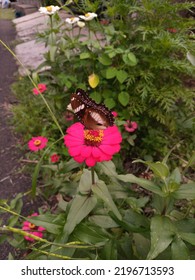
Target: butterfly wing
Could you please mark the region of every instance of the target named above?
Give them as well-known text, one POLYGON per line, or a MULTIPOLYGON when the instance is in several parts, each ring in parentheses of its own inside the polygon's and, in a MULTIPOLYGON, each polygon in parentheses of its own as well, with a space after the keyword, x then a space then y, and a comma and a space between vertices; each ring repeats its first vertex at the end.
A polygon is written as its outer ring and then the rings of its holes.
POLYGON ((73 93, 71 97, 71 105, 74 112, 78 118, 81 123, 86 127, 84 128, 96 130, 99 129, 105 129, 109 126, 112 126, 114 123, 114 118, 111 111, 103 104, 98 104, 89 97, 87 93, 83 90, 81 89, 77 89, 76 93, 73 93))

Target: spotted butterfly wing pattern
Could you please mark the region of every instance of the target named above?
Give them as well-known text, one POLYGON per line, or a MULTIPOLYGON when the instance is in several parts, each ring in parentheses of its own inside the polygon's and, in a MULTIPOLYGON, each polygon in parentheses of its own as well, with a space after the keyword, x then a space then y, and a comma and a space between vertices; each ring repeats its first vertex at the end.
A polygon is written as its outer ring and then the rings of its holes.
POLYGON ((112 112, 103 104, 98 104, 88 96, 88 95, 85 91, 81 89, 77 89, 76 92, 71 95, 71 106, 75 114, 78 118, 80 122, 84 125, 86 129, 98 130, 99 129, 105 129, 110 126, 113 126, 114 122, 114 118, 112 112))

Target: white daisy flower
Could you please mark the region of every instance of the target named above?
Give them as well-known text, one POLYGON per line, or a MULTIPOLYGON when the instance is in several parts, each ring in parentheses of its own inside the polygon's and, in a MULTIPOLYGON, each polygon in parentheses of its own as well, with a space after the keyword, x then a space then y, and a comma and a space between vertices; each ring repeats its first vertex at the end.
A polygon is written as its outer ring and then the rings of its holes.
POLYGON ((79 17, 73 17, 69 18, 65 18, 67 19, 65 20, 67 23, 72 25, 73 24, 78 22, 79 21, 79 17))
POLYGON ((52 15, 53 14, 59 10, 60 10, 60 7, 59 6, 55 6, 51 5, 51 6, 44 7, 40 7, 39 10, 40 13, 48 15, 52 15))
POLYGON ((85 23, 81 21, 78 21, 77 24, 80 28, 83 28, 85 25, 85 23))
POLYGON ((89 12, 84 15, 80 15, 79 17, 84 20, 87 21, 89 21, 95 18, 96 17, 98 16, 96 15, 98 14, 89 12))

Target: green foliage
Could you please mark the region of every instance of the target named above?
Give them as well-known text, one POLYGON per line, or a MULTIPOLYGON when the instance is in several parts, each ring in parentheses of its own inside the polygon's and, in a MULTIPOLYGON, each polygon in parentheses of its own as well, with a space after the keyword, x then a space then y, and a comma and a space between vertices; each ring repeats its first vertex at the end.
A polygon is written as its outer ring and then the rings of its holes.
MULTIPOLYGON (((47 100, 64 130, 66 126, 63 116, 70 99, 70 94, 80 87, 89 91, 91 97, 98 102, 104 102, 110 109, 118 112, 118 123, 127 141, 122 145, 127 154, 130 150, 133 157, 144 157, 149 155, 156 159, 163 156, 176 144, 182 143, 175 152, 179 154, 194 150, 191 140, 194 136, 194 90, 189 81, 194 79, 194 66, 189 59, 194 47, 191 35, 191 28, 193 24, 193 19, 180 16, 180 11, 191 8, 193 3, 171 3, 167 1, 122 1, 106 1, 100 5, 100 1, 82 1, 77 3, 83 12, 91 11, 100 13, 99 18, 85 22, 85 28, 78 28, 76 24, 71 25, 64 22, 57 13, 48 19, 49 29, 39 35, 39 40, 43 41, 48 47, 48 51, 45 55, 45 62, 37 69, 37 73, 44 66, 51 69, 40 74, 39 79, 48 85, 47 100), (123 124, 128 119, 137 121, 139 128, 134 134, 137 138, 132 141, 131 136, 124 129, 123 124), (94 72, 100 80, 97 87, 89 89, 88 78, 94 72), (101 12, 96 8, 102 6, 101 12)), ((44 129, 49 134, 57 133, 39 99, 32 101, 30 87, 26 95, 27 88, 23 89, 25 98, 18 87, 18 96, 21 101, 20 105, 14 108, 18 130, 22 132, 27 131, 35 134, 41 129, 40 121, 36 121, 41 117, 44 129), (33 115, 30 120, 28 112, 33 115), (20 124, 22 118, 24 123, 20 124)), ((68 9, 66 5, 61 8, 68 9)))
POLYGON ((8 239, 10 244, 24 250, 27 242, 23 238, 25 232, 13 226, 21 226, 21 221, 27 220, 33 224, 44 227, 44 238, 36 238, 36 243, 30 247, 32 251, 26 258, 63 259, 85 258, 94 259, 165 259, 173 259, 177 260, 194 259, 193 248, 195 241, 194 231, 195 227, 194 217, 195 209, 195 183, 190 181, 184 184, 182 179, 183 175, 178 168, 172 171, 165 162, 141 162, 148 165, 153 174, 152 179, 139 178, 131 174, 122 175, 117 174, 114 164, 110 161, 101 163, 96 167, 95 184, 92 183, 89 170, 84 169, 77 183, 77 192, 69 202, 59 199, 57 208, 52 214, 49 210, 35 217, 24 217, 20 215, 22 194, 19 194, 9 205, 6 201, 1 202, 0 210, 12 214, 5 228, 0 228, 2 232, 9 231, 15 234, 8 239), (102 181, 102 175, 107 184, 102 181), (147 216, 144 214, 150 209, 147 216))
MULTIPOLYGON (((29 250, 28 259, 142 259, 194 259, 193 247, 195 243, 194 223, 195 203, 195 184, 193 179, 194 155, 193 149, 194 115, 194 103, 193 90, 186 82, 194 77, 194 70, 192 54, 193 42, 190 35, 193 20, 181 17, 180 10, 192 8, 192 3, 170 3, 170 1, 140 1, 113 0, 105 1, 98 18, 85 22, 85 28, 66 24, 57 13, 48 17, 48 29, 38 37, 49 48, 45 55, 45 61, 32 75, 31 83, 25 78, 14 85, 13 89, 20 102, 13 109, 16 129, 23 134, 25 143, 34 135, 44 135, 50 139, 46 149, 37 153, 27 153, 27 159, 35 165, 31 193, 44 199, 46 206, 39 209, 40 215, 35 217, 24 217, 20 215, 22 207, 22 197, 20 193, 12 202, 1 201, 0 210, 11 215, 6 226, 0 228, 3 236, 10 232, 8 240, 12 246, 19 248, 23 252, 28 245, 29 250), (90 96, 98 102, 103 102, 111 109, 118 112, 116 123, 120 128, 123 139, 121 154, 115 157, 113 162, 99 162, 95 167, 88 170, 70 158, 62 142, 63 133, 72 122, 65 119, 66 109, 70 101, 70 95, 77 88, 89 89, 88 79, 93 73, 96 78, 96 86, 89 90, 90 96), (34 242, 30 244, 24 239, 25 231, 20 229, 24 220, 28 220, 32 225, 45 227, 43 238, 36 237, 34 242), (136 175, 131 172, 124 174, 123 163, 137 165, 143 172, 136 175), (47 90, 43 94, 33 95, 32 88, 40 82, 47 84, 47 90), (126 120, 136 121, 139 126, 136 133, 125 130, 126 120), (50 161, 53 153, 60 155, 60 159, 56 162, 50 161), (132 158, 142 158, 145 160, 137 160, 132 164, 132 158), (38 73, 45 65, 48 70, 38 73), (167 156, 161 161, 162 155, 167 156), (171 154, 172 160, 168 163, 171 154)), ((81 1, 83 13, 90 11, 96 12, 101 1, 81 1)), ((67 10, 66 4, 63 9, 67 10)))

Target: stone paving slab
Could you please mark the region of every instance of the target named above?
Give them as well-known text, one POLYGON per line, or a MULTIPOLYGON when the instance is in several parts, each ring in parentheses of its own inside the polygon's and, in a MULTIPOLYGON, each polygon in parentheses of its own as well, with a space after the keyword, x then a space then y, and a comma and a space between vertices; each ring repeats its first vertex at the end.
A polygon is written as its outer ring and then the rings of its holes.
POLYGON ((26 41, 32 40, 32 38, 35 38, 37 33, 42 31, 46 29, 48 17, 45 15, 40 14, 39 12, 35 12, 35 13, 21 17, 21 18, 14 19, 13 22, 15 24, 17 35, 17 37, 19 40, 26 41))
MULTIPOLYGON (((17 45, 15 49, 16 55, 26 69, 31 71, 36 69, 44 60, 43 55, 47 50, 44 43, 37 41, 37 34, 46 30, 49 18, 48 15, 40 14, 40 12, 36 12, 29 15, 24 16, 20 18, 14 19, 13 22, 15 24, 17 35, 17 39, 22 42, 17 45)), ((65 18, 72 16, 64 11, 60 11, 59 14, 61 18, 65 20, 65 18)), ((19 75, 26 75, 27 71, 24 70, 24 68, 19 66, 19 75)), ((79 32, 79 28, 74 28, 73 36, 77 36, 79 32)), ((81 32, 83 36, 82 40, 85 40, 86 28, 83 28, 81 32)), ((93 40, 96 40, 95 36, 93 40)), ((98 35, 99 38, 102 37, 98 35)))

